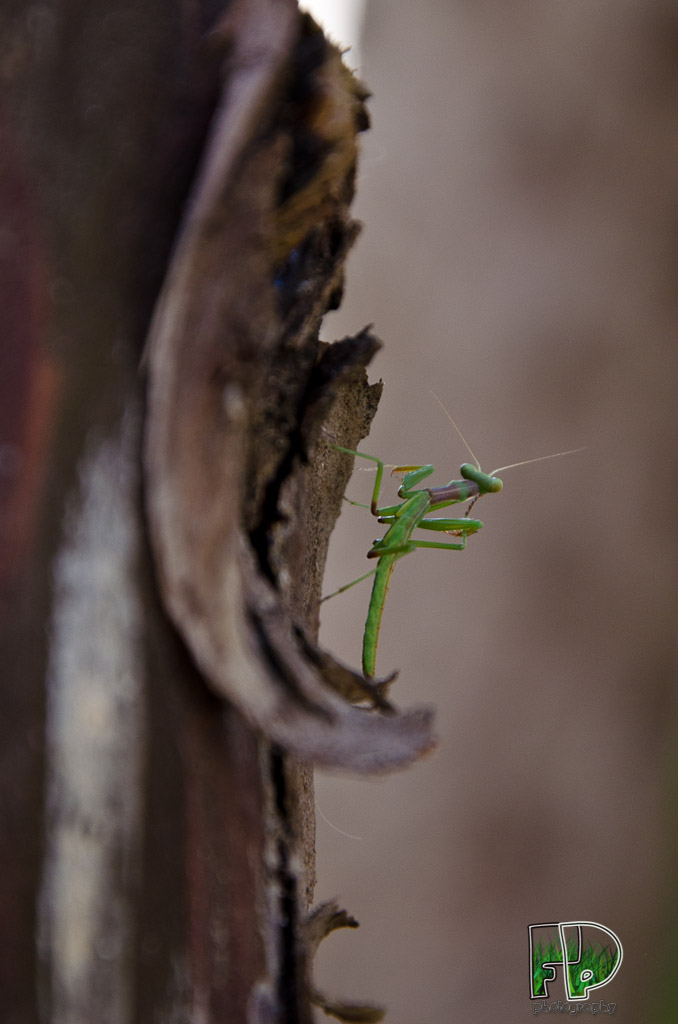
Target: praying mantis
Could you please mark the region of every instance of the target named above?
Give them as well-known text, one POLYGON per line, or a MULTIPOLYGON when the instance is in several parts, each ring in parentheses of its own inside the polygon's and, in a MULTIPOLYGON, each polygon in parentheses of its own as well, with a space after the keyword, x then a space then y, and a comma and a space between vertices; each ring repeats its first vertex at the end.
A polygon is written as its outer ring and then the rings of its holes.
POLYGON ((378 505, 384 467, 383 461, 377 457, 336 445, 331 445, 335 450, 367 460, 376 465, 376 476, 370 505, 366 506, 380 523, 387 524, 388 528, 382 539, 375 540, 366 557, 379 559, 376 567, 321 600, 328 600, 374 574, 374 580, 363 637, 362 672, 367 679, 374 679, 379 636, 385 602, 395 565, 400 558, 420 548, 442 549, 460 551, 465 549, 467 538, 482 528, 482 521, 468 517, 470 510, 481 496, 501 492, 504 483, 496 474, 506 469, 583 450, 576 449, 508 465, 489 473, 483 472, 474 454, 440 400, 435 395, 476 464, 465 463, 460 466, 460 479, 454 479, 439 487, 416 487, 435 471, 433 465, 395 466, 391 472, 404 474, 398 493, 401 504, 382 507, 378 505), (428 513, 469 500, 465 515, 461 518, 430 518, 428 513), (429 541, 411 538, 415 529, 439 532, 458 538, 454 541, 429 541))

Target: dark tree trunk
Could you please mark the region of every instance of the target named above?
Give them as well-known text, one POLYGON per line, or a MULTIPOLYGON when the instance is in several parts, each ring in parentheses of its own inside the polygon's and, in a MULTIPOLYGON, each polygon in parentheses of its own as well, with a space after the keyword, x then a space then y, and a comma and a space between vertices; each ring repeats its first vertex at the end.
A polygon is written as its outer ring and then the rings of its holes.
POLYGON ((307 954, 322 933, 351 920, 321 913, 307 943, 303 926, 314 885, 312 761, 373 772, 406 763, 432 744, 429 714, 395 711, 381 684, 370 684, 314 646, 319 588, 327 545, 349 468, 324 438, 354 446, 367 431, 380 393, 363 372, 379 342, 367 331, 329 347, 317 342, 320 319, 340 298, 343 261, 357 231, 350 217, 358 131, 365 127, 364 94, 310 20, 288 0, 182 5, 145 0, 131 7, 93 1, 88 4, 5 5, 0 24, 0 61, 4 83, 0 177, 0 308, 3 321, 0 390, 0 628, 3 674, 0 872, 0 1002, 7 1022, 307 1021, 310 1014, 307 954))

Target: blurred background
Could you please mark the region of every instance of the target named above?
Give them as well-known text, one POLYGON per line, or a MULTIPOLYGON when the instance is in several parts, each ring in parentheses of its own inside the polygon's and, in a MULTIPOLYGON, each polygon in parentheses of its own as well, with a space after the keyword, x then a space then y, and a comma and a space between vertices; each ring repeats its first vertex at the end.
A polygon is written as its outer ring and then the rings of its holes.
MULTIPOLYGON (((386 383, 379 411, 363 450, 394 464, 433 462, 438 484, 455 477, 467 453, 428 389, 440 395, 485 469, 585 445, 585 452, 506 471, 502 494, 485 497, 474 510, 486 525, 464 553, 419 551, 399 562, 387 600, 377 671, 399 668, 396 703, 436 705, 439 748, 411 771, 375 781, 317 774, 319 900, 338 895, 362 928, 328 938, 317 959, 317 981, 330 993, 386 1003, 390 1024, 527 1020, 534 1010, 529 998, 528 924, 553 921, 590 920, 609 926, 623 942, 624 962, 615 980, 590 998, 616 1002, 615 1020, 638 1022, 678 1021, 678 993, 669 978, 676 941, 676 668, 677 346, 678 13, 673 3, 571 0, 567 3, 370 0, 364 6, 333 1, 329 35, 351 48, 346 58, 372 90, 372 129, 364 138, 355 211, 365 228, 349 263, 345 303, 323 325, 328 341, 372 324, 385 345, 371 372, 386 383)), ((366 571, 365 552, 381 530, 366 511, 346 505, 331 546, 326 593, 366 571)), ((370 585, 367 581, 323 606, 323 644, 357 667, 370 585)), ((355 471, 348 496, 368 502, 373 476, 355 471)), ((554 983, 549 998, 565 997, 554 983)))

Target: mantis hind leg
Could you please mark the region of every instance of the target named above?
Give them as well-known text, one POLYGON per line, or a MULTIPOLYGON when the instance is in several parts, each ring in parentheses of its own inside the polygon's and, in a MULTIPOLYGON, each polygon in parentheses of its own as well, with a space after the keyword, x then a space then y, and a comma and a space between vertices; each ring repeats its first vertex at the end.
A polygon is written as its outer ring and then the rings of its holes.
MULTIPOLYGON (((370 510, 375 517, 392 514, 398 506, 390 506, 380 509, 378 503, 384 467, 383 461, 377 457, 340 446, 332 445, 335 450, 362 458, 375 463, 377 467, 375 482, 370 506, 370 510)), ((394 471, 407 470, 399 494, 405 499, 414 485, 434 472, 434 467, 429 465, 414 467, 396 467, 394 471)), ((357 502, 349 502, 357 505, 357 502)))
POLYGON ((319 603, 322 603, 327 600, 342 593, 376 573, 377 569, 375 568, 362 575, 350 582, 342 586, 333 592, 322 597, 319 603))
MULTIPOLYGON (((374 516, 379 516, 378 502, 384 466, 383 461, 376 457, 351 449, 335 445, 331 445, 335 450, 365 459, 376 464, 377 468, 374 488, 370 505, 370 510, 374 516)), ((353 505, 358 503, 351 502, 353 505)))

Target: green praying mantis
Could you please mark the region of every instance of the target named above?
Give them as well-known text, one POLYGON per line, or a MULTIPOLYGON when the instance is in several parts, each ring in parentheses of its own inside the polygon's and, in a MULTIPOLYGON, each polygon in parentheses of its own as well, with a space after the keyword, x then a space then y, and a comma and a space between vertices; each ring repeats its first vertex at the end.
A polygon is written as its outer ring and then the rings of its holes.
POLYGON ((510 468, 584 450, 575 449, 507 465, 488 473, 483 472, 476 457, 440 400, 435 395, 476 464, 465 463, 460 466, 460 479, 454 479, 442 486, 421 488, 417 486, 435 471, 433 465, 395 466, 391 472, 405 474, 397 494, 401 501, 398 505, 378 507, 384 464, 382 460, 374 456, 332 444, 335 450, 367 460, 376 465, 376 476, 370 505, 366 506, 380 523, 387 524, 388 528, 383 538, 375 540, 366 557, 379 559, 376 567, 321 600, 326 600, 341 593, 370 576, 375 576, 363 635, 362 670, 367 679, 374 679, 379 635, 386 598, 396 561, 419 548, 427 548, 460 551, 465 549, 467 538, 482 528, 482 521, 468 517, 472 507, 481 496, 501 492, 504 482, 495 474, 510 468), (429 513, 466 501, 470 501, 463 518, 429 517, 429 513), (458 538, 453 541, 430 541, 411 538, 415 528, 442 533, 458 538))

